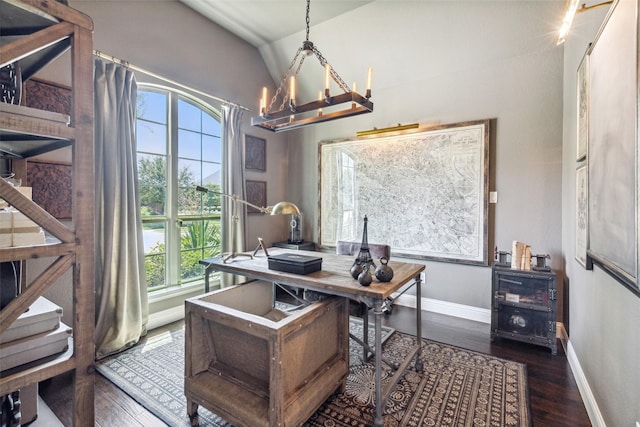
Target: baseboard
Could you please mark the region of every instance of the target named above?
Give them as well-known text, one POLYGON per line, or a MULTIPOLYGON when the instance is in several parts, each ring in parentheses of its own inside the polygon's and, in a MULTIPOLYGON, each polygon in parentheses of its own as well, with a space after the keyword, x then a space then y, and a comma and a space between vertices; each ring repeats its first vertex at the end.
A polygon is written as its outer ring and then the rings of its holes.
POLYGON ((584 404, 593 427, 607 427, 589 385, 570 340, 567 340, 566 353, 569 364, 576 382, 584 404))
MULTIPOLYGON (((426 298, 422 298, 421 303, 421 310, 427 311, 466 319, 488 324, 491 324, 491 310, 461 304, 426 298)), ((395 304, 413 308, 417 307, 415 295, 401 295, 395 299, 395 304)))
POLYGON ((184 309, 184 303, 182 305, 175 307, 149 315, 149 318, 147 324, 147 330, 151 330, 168 324, 179 320, 183 319, 185 314, 184 309))

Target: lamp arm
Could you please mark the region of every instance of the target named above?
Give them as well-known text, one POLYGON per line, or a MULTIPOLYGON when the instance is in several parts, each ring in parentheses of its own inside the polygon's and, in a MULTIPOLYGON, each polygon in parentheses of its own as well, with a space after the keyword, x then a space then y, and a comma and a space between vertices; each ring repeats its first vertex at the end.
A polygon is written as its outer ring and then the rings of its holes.
POLYGON ((270 214, 273 207, 261 207, 251 203, 242 199, 238 196, 234 194, 230 194, 214 191, 201 186, 196 186, 196 191, 207 193, 211 193, 226 197, 233 201, 242 203, 248 206, 252 207, 265 214, 270 214))

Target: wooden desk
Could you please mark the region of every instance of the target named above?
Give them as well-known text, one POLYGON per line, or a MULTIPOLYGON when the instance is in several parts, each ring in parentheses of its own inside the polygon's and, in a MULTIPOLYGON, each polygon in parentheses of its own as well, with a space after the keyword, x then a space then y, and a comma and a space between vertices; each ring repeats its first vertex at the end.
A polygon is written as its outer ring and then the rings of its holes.
MULTIPOLYGON (((383 427, 382 415, 388 397, 415 355, 415 369, 421 371, 423 367, 419 358, 421 349, 421 284, 420 273, 425 269, 424 265, 392 261, 387 264, 395 270, 392 282, 382 283, 375 280, 367 287, 362 286, 348 273, 355 257, 308 251, 295 251, 299 255, 322 256, 322 270, 306 275, 293 274, 269 269, 266 256, 260 254, 252 258, 240 257, 224 263, 220 257, 200 261, 207 266, 206 272, 216 271, 240 275, 253 279, 264 280, 286 285, 312 290, 323 293, 351 298, 363 302, 372 307, 375 318, 375 426, 383 427), (416 344, 405 360, 398 368, 389 382, 382 388, 381 377, 382 367, 381 322, 383 302, 395 292, 413 280, 416 287, 416 344)), ((292 251, 273 247, 269 252, 271 256, 292 251)))

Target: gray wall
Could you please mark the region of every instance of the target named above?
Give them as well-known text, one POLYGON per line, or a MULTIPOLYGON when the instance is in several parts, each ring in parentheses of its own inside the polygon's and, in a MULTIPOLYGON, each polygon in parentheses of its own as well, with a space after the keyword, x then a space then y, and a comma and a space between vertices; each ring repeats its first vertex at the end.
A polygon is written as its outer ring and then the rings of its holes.
MULTIPOLYGON (((495 207, 495 243, 500 250, 510 250, 512 240, 521 240, 531 245, 534 253, 550 253, 553 267, 562 273, 564 263, 561 244, 562 66, 562 48, 555 45, 554 28, 562 7, 561 2, 408 2, 401 6, 396 2, 372 2, 328 23, 312 27, 310 38, 340 74, 343 64, 349 70, 360 69, 362 75, 341 75, 346 82, 358 81, 358 87, 363 87, 368 65, 373 66, 373 113, 345 120, 318 125, 289 135, 291 197, 307 214, 305 221, 308 238, 317 239, 318 161, 318 141, 354 137, 356 131, 417 122, 424 126, 482 119, 496 119, 495 162, 491 166, 495 171, 498 202, 495 207), (349 22, 366 22, 365 29, 349 22)), ((490 309, 490 268, 427 261, 427 281, 422 295, 428 298, 486 309, 490 309)), ((278 51, 284 46, 293 54, 303 35, 299 34, 277 42, 278 51)), ((260 49, 267 63, 272 63, 272 47, 260 49)))
POLYGON ((570 348, 578 362, 601 414, 599 420, 610 426, 635 426, 635 421, 640 421, 640 334, 638 330, 640 323, 640 299, 597 267, 592 271, 587 271, 574 260, 575 247, 575 172, 578 164, 575 160, 576 152, 576 71, 589 44, 594 40, 609 8, 603 8, 576 15, 571 34, 564 47, 564 99, 563 118, 564 122, 563 149, 563 198, 562 229, 567 278, 566 285, 569 296, 569 324, 570 348))

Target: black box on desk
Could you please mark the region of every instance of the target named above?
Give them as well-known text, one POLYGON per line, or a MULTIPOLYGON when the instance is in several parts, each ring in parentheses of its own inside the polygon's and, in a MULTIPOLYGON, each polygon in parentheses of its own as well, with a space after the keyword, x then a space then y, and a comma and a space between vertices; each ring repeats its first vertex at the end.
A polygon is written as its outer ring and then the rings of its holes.
POLYGON ((307 274, 321 270, 322 261, 322 257, 316 257, 291 253, 285 253, 268 257, 268 269, 298 274, 307 274))

